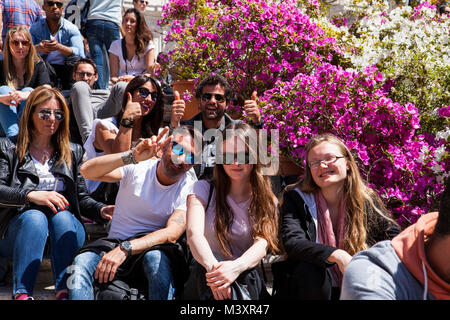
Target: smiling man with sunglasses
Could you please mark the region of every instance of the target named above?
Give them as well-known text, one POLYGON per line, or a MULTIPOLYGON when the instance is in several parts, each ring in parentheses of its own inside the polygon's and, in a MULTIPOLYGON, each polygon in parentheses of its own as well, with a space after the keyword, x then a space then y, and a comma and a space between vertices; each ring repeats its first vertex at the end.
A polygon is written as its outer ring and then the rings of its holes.
POLYGON ((75 258, 71 276, 70 300, 93 299, 93 278, 100 283, 110 282, 115 276, 120 265, 124 272, 131 271, 124 266, 142 264, 148 285, 149 299, 165 300, 173 298, 173 287, 176 291, 182 287, 175 287, 175 283, 183 283, 187 276, 188 266, 183 256, 176 256, 173 252, 181 253, 178 241, 185 231, 186 211, 186 199, 196 179, 193 169, 192 159, 196 151, 194 141, 202 136, 190 127, 179 127, 173 135, 164 140, 163 139, 168 130, 166 126, 159 135, 144 139, 133 149, 122 153, 111 154, 91 159, 84 163, 80 171, 85 178, 110 182, 121 182, 116 201, 108 238, 100 240, 116 239, 114 243, 121 243, 102 256, 94 251, 95 244, 75 258), (161 159, 153 159, 160 150, 162 154, 161 159), (175 246, 180 250, 172 250, 175 246))
MULTIPOLYGON (((228 124, 235 122, 242 121, 233 119, 225 112, 228 105, 232 100, 233 93, 231 88, 226 79, 218 75, 210 75, 200 82, 197 88, 196 97, 200 99, 199 107, 200 113, 189 120, 181 121, 181 119, 184 115, 185 103, 180 97, 179 93, 175 91, 175 100, 172 105, 172 111, 170 124, 171 128, 175 128, 182 124, 198 127, 200 125, 205 142, 205 145, 202 156, 202 163, 198 164, 194 167, 198 179, 207 179, 212 177, 213 168, 215 164, 216 150, 214 135, 209 139, 205 136, 206 130, 218 130, 217 134, 221 136, 221 133, 228 124)), ((246 114, 251 120, 250 124, 256 129, 262 128, 263 122, 256 102, 257 96, 255 91, 249 100, 244 100, 244 109, 246 114)), ((207 131, 209 136, 214 131, 207 131)))
POLYGON ((42 7, 46 15, 46 19, 41 19, 31 25, 30 30, 36 49, 43 59, 52 66, 56 73, 56 78, 52 80, 56 86, 63 90, 69 90, 73 81, 72 77, 72 67, 71 63, 79 57, 83 58, 85 57, 83 41, 79 29, 69 21, 62 17, 63 13, 63 0, 44 0, 42 7))

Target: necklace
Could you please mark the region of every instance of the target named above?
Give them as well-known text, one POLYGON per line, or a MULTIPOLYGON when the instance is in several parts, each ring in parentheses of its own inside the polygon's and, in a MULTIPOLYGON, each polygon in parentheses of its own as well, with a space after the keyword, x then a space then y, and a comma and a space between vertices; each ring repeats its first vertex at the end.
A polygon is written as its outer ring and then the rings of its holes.
POLYGON ((30 154, 38 161, 43 164, 45 164, 51 157, 53 155, 54 149, 52 146, 45 148, 39 148, 34 146, 30 144, 29 149, 30 154))

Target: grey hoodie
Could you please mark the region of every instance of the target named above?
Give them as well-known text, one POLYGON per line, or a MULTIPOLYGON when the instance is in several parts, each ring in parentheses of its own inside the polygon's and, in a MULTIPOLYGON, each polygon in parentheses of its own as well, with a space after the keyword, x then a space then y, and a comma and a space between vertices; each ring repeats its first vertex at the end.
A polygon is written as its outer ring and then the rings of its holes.
MULTIPOLYGON (((378 243, 369 249, 360 252, 355 255, 347 267, 343 279, 340 300, 412 300, 435 299, 424 287, 408 270, 400 260, 390 242, 390 240, 385 240, 378 243)), ((427 278, 425 273, 425 279, 427 278)))

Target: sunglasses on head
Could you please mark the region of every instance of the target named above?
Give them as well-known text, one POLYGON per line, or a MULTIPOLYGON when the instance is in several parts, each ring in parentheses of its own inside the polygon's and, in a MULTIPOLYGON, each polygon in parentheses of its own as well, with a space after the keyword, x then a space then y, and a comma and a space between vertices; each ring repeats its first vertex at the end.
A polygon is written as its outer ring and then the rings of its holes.
POLYGON ((214 95, 215 100, 220 103, 225 101, 225 96, 221 94, 217 94, 205 93, 201 96, 202 101, 207 102, 211 100, 214 95))
POLYGON ((15 46, 19 46, 20 43, 23 47, 27 47, 30 46, 30 41, 28 40, 11 40, 11 44, 15 46))
POLYGON ((189 152, 185 153, 185 151, 183 147, 178 143, 174 141, 172 141, 172 152, 178 156, 185 154, 185 160, 184 162, 191 165, 194 164, 194 156, 193 154, 189 152))
POLYGON ((53 111, 49 109, 41 109, 38 113, 38 117, 42 120, 46 120, 50 118, 51 114, 53 113, 56 120, 59 121, 63 120, 64 118, 64 112, 61 110, 53 110, 53 111))
POLYGON ((145 99, 149 95, 151 95, 151 100, 156 102, 156 101, 158 98, 158 92, 154 91, 150 91, 146 88, 140 87, 142 88, 138 88, 139 96, 145 99))
POLYGON ((223 153, 222 156, 222 160, 223 164, 228 165, 230 165, 235 163, 240 164, 249 164, 250 162, 250 156, 249 152, 241 152, 233 153, 229 152, 231 153, 223 153))
POLYGON ((47 6, 51 7, 55 5, 59 8, 62 8, 63 4, 62 2, 48 1, 47 2, 47 6))

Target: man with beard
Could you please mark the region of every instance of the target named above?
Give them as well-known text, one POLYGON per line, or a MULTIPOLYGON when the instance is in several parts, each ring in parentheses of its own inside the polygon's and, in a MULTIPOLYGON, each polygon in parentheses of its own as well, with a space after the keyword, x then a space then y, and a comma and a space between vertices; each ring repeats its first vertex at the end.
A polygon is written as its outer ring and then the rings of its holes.
MULTIPOLYGON (((185 103, 180 97, 178 91, 173 94, 175 99, 172 105, 172 109, 170 127, 175 128, 181 124, 196 127, 200 124, 202 133, 204 138, 205 146, 203 151, 201 163, 195 165, 194 169, 198 179, 208 179, 212 177, 213 168, 215 164, 216 149, 215 142, 215 136, 222 136, 222 132, 228 124, 242 120, 233 120, 225 111, 228 104, 232 101, 233 93, 231 88, 226 79, 218 75, 210 75, 200 82, 196 90, 196 97, 200 99, 199 108, 200 112, 189 120, 181 121, 181 119, 184 115, 185 103), (208 129, 208 135, 205 134, 208 129)), ((263 124, 259 110, 256 101, 256 92, 253 92, 251 99, 244 101, 244 110, 246 114, 251 120, 250 124, 256 129, 261 129, 263 124)))
MULTIPOLYGON (((110 182, 121 182, 116 201, 108 238, 98 240, 81 250, 75 258, 73 264, 69 270, 71 274, 68 280, 69 296, 71 300, 94 300, 94 279, 100 284, 107 283, 127 272, 135 278, 140 273, 145 276, 148 287, 148 298, 152 300, 172 299, 175 283, 183 283, 188 271, 187 264, 180 263, 183 259, 173 253, 181 251, 172 249, 185 231, 186 211, 186 198, 196 179, 192 171, 194 154, 194 140, 202 137, 191 128, 182 126, 174 134, 162 142, 163 137, 168 131, 168 127, 164 128, 159 135, 141 141, 134 149, 121 153, 106 155, 89 160, 82 165, 80 172, 88 179, 110 182), (152 159, 160 150, 162 154, 161 159, 152 159)), ((200 145, 196 145, 197 151, 200 145)))
POLYGON ((63 90, 70 90, 73 81, 72 77, 72 66, 76 59, 85 57, 83 41, 79 29, 72 23, 62 17, 63 11, 63 0, 44 0, 43 9, 46 15, 46 19, 41 19, 31 25, 30 30, 33 39, 33 43, 36 49, 44 60, 51 65, 56 73, 56 78, 51 79, 57 87, 63 90))

